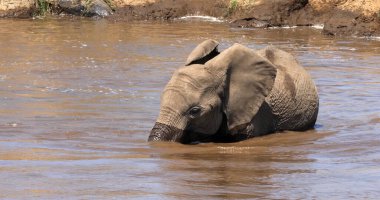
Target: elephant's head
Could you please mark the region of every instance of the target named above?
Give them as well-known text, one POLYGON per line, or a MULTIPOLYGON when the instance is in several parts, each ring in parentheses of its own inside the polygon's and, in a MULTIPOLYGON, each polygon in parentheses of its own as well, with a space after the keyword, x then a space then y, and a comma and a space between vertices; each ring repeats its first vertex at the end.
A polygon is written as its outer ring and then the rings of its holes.
POLYGON ((266 59, 260 56, 250 49, 239 44, 235 44, 223 52, 219 53, 217 49, 218 43, 212 40, 206 40, 195 48, 189 56, 185 66, 175 71, 171 79, 166 86, 162 94, 160 112, 157 120, 149 136, 149 141, 174 141, 184 143, 189 143, 199 141, 214 141, 218 139, 229 140, 225 138, 238 138, 237 135, 249 135, 253 130, 251 122, 273 86, 276 74, 276 68, 266 59))

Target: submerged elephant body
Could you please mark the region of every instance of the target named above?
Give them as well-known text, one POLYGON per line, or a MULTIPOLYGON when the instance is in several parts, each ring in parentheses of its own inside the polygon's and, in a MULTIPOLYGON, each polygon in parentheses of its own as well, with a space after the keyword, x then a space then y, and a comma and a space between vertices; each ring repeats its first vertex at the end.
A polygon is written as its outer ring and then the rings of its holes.
POLYGON ((304 130, 312 128, 316 122, 318 111, 318 96, 316 87, 310 76, 292 55, 276 48, 270 47, 257 51, 252 50, 240 44, 235 44, 229 48, 219 53, 217 49, 218 43, 213 40, 206 40, 195 48, 189 56, 185 66, 176 70, 162 93, 160 113, 149 137, 148 141, 174 141, 183 143, 202 142, 232 142, 284 130, 304 130))

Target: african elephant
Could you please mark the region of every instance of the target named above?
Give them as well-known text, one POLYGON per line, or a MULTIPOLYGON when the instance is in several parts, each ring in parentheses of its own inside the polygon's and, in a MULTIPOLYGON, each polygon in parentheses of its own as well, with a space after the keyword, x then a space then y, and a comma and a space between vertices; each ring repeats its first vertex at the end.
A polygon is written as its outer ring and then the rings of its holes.
POLYGON ((184 143, 209 142, 234 142, 279 131, 288 130, 300 131, 309 129, 314 127, 317 118, 319 103, 317 89, 311 77, 292 55, 274 47, 268 47, 259 51, 252 50, 240 44, 236 44, 219 53, 217 49, 219 43, 213 40, 206 40, 195 48, 189 56, 185 66, 176 70, 162 93, 160 111, 158 118, 147 141, 172 141, 184 143))

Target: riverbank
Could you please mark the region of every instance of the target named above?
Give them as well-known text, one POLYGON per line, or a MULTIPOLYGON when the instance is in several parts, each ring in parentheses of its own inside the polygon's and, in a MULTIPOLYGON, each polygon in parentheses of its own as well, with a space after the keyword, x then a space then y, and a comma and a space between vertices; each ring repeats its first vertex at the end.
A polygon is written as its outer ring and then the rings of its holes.
POLYGON ((11 200, 88 199, 92 200, 113 199, 170 199, 240 200, 259 199, 311 199, 315 200, 342 199, 379 199, 380 171, 380 114, 379 87, 380 41, 345 37, 327 37, 312 28, 278 29, 232 29, 222 23, 188 22, 159 23, 151 21, 129 21, 109 22, 105 20, 71 20, 24 20, 0 19, 0 180, 0 199, 11 200), (160 94, 175 70, 184 64, 189 54, 197 44, 210 37, 220 42, 220 50, 224 50, 237 42, 254 49, 261 49, 270 44, 293 54, 312 76, 319 90, 320 102, 320 111, 315 129, 304 132, 289 131, 235 143, 206 143, 195 145, 184 145, 172 143, 147 143, 147 138, 160 110, 160 94))
POLYGON ((239 27, 246 27, 265 28, 277 26, 307 26, 318 25, 323 27, 323 33, 329 35, 380 36, 380 2, 377 0, 281 0, 223 0, 219 1, 205 0, 90 0, 4 0, 0 0, 0 17, 21 17, 26 18, 38 15, 44 15, 49 14, 60 15, 99 16, 116 21, 123 20, 127 21, 132 20, 170 20, 188 15, 206 15, 226 19, 232 26, 239 27))

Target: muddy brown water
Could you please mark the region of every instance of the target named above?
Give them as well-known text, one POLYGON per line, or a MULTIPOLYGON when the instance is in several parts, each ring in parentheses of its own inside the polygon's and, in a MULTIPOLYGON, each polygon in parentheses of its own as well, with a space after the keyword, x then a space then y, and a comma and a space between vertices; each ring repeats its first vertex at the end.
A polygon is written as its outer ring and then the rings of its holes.
POLYGON ((380 42, 375 39, 353 38, 332 38, 321 35, 320 30, 309 28, 259 30, 255 29, 233 29, 222 23, 200 22, 113 22, 102 20, 0 20, 0 199, 255 199, 378 199, 380 191, 380 42), (169 143, 150 144, 145 141, 159 111, 159 97, 161 91, 175 69, 183 64, 189 52, 199 43, 208 38, 213 38, 221 42, 220 49, 224 49, 236 42, 255 48, 261 48, 271 44, 293 53, 312 75, 316 82, 320 96, 320 112, 315 130, 303 132, 286 132, 230 144, 213 144, 185 145, 169 143))

